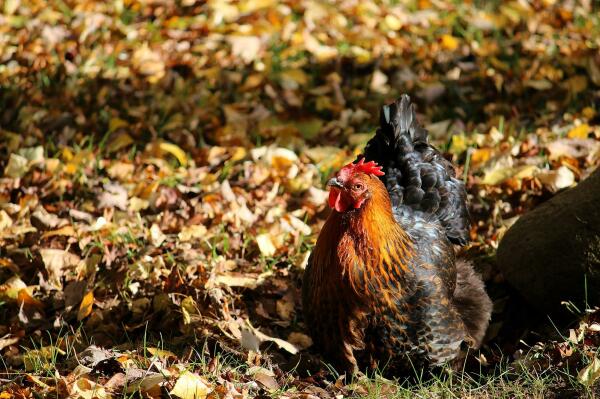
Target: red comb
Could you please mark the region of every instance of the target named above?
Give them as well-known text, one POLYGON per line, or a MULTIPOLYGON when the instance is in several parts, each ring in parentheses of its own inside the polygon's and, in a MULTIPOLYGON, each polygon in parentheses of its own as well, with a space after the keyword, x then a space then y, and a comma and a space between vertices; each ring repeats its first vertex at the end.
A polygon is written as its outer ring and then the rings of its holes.
POLYGON ((382 176, 385 174, 382 170, 382 166, 377 165, 374 161, 370 161, 365 163, 365 158, 363 157, 356 163, 351 163, 343 167, 340 171, 340 175, 344 177, 348 177, 353 174, 363 172, 361 173, 371 174, 377 176, 382 176))

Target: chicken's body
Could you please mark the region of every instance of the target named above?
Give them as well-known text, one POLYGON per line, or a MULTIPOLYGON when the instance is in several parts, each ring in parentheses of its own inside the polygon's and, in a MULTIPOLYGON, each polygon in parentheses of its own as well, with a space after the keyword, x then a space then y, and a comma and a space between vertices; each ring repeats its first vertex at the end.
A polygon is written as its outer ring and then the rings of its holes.
POLYGON ((383 182, 361 162, 344 168, 333 181, 330 205, 335 208, 323 227, 305 273, 303 285, 303 305, 307 326, 316 345, 327 359, 345 371, 354 372, 356 368, 378 367, 396 375, 431 365, 438 365, 454 359, 459 355, 463 341, 479 347, 488 322, 492 305, 480 279, 474 275, 469 263, 456 263, 453 242, 466 242, 468 224, 464 188, 461 182, 455 179, 452 167, 427 141, 426 132, 417 125, 408 97, 383 110, 382 127, 367 146, 364 157, 382 165, 386 174, 383 182))

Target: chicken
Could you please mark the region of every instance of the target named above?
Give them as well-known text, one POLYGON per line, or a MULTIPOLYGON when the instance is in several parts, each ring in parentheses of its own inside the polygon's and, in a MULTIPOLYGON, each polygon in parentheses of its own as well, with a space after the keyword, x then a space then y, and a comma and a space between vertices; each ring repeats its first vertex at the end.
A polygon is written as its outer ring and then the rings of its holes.
POLYGON ((468 262, 455 259, 455 244, 464 245, 468 242, 469 221, 464 184, 456 178, 452 165, 428 142, 427 131, 418 125, 409 97, 405 95, 396 102, 381 109, 381 126, 368 144, 359 160, 345 166, 328 181, 330 214, 320 233, 304 274, 302 291, 305 322, 319 352, 339 370, 352 373, 360 369, 385 369, 385 374, 404 375, 414 370, 437 366, 460 358, 466 346, 476 348, 480 346, 490 319, 492 304, 479 277, 468 262))

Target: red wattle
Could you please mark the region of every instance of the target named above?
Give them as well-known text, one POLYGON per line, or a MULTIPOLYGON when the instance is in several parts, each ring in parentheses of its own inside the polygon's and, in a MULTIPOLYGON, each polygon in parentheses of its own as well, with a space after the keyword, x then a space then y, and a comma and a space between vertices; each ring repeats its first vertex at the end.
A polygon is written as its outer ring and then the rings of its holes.
POLYGON ((330 190, 328 203, 330 207, 340 213, 344 212, 348 209, 350 205, 349 201, 345 198, 340 190, 335 188, 331 188, 330 190))

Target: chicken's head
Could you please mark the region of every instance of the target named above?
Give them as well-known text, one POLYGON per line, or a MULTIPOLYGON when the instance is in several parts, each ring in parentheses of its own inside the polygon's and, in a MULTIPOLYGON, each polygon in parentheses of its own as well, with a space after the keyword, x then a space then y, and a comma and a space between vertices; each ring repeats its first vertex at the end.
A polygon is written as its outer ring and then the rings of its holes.
POLYGON ((342 213, 351 210, 361 208, 365 201, 371 197, 371 188, 374 183, 372 179, 377 179, 377 176, 382 176, 384 173, 379 165, 372 161, 365 163, 363 157, 356 163, 351 163, 345 166, 328 181, 327 185, 330 189, 329 198, 329 206, 336 211, 342 213))

